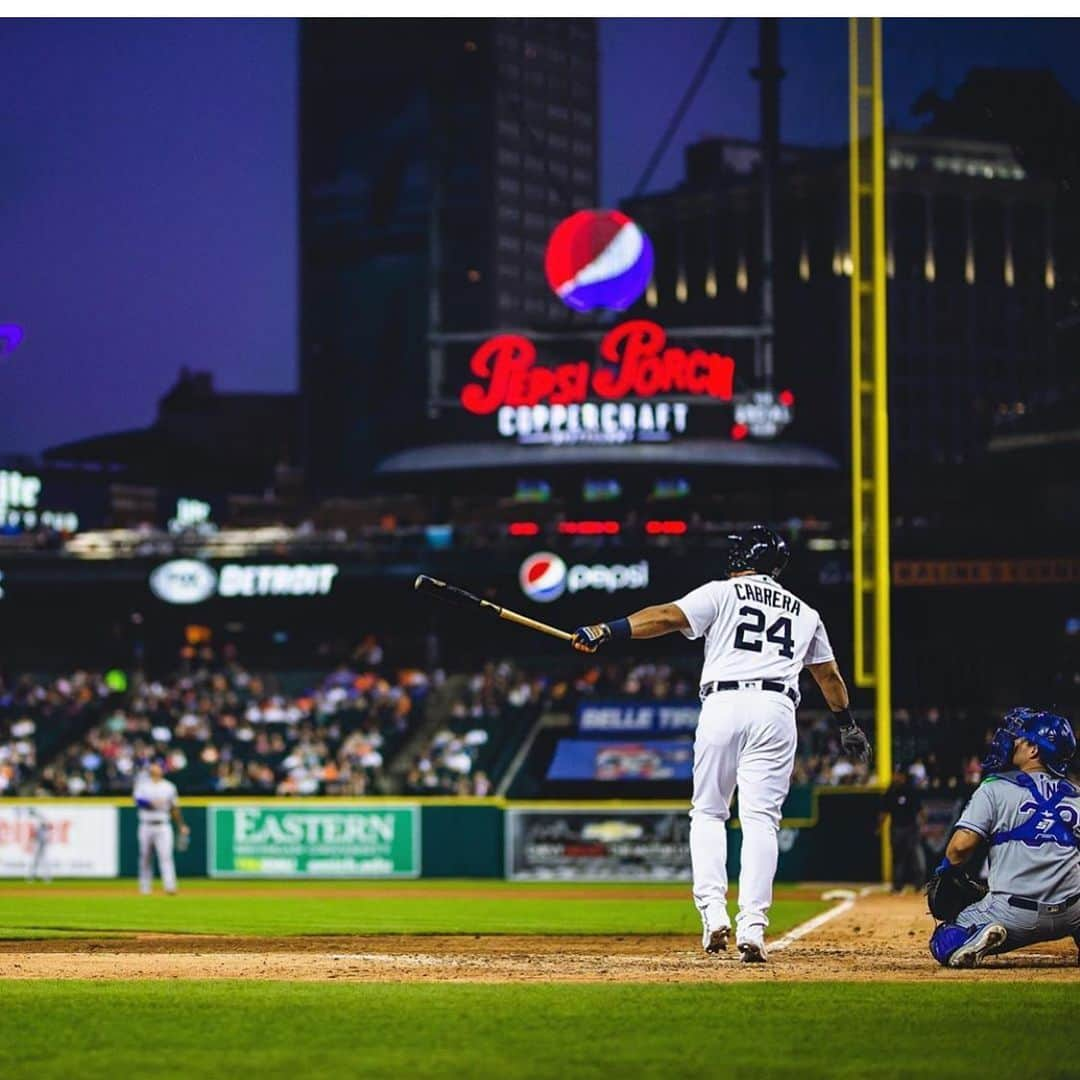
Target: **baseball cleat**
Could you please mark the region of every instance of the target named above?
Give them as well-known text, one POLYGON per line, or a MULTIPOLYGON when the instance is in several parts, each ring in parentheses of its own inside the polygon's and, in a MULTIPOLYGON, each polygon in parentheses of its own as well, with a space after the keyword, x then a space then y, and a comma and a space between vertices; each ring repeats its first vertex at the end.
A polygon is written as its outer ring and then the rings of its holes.
POLYGON ((988 955, 994 952, 1005 943, 1007 932, 1003 925, 992 923, 985 926, 949 957, 948 966, 954 968, 974 968, 988 955))
POLYGON ((766 955, 764 944, 760 942, 743 942, 738 945, 741 963, 766 963, 766 955))
POLYGON ((703 943, 704 951, 708 954, 714 955, 727 950, 730 932, 730 927, 723 927, 718 929, 710 931, 706 929, 703 939, 703 943))

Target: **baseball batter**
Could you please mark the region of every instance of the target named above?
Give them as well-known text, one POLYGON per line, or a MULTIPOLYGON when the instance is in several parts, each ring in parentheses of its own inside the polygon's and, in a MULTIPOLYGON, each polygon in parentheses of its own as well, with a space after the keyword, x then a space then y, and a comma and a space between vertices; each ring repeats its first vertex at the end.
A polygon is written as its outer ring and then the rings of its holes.
POLYGON ((694 899, 703 921, 703 948, 712 955, 727 948, 731 927, 727 911, 726 830, 733 793, 738 787, 742 850, 736 941, 742 962, 765 962, 764 938, 778 858, 777 838, 782 807, 789 790, 795 754, 799 671, 807 666, 839 723, 843 752, 868 762, 870 745, 850 714, 848 693, 819 613, 776 582, 790 557, 787 545, 777 533, 759 524, 743 535, 730 537, 725 580, 708 582, 675 602, 653 606, 612 622, 580 627, 574 632, 573 647, 590 653, 610 639, 651 638, 678 631, 688 638, 706 640, 700 691, 702 706, 695 738, 690 840, 694 899))
POLYGON ((941 965, 972 968, 988 955, 1010 951, 1034 943, 1072 937, 1080 948, 1080 792, 1065 776, 1078 744, 1069 721, 1052 713, 1017 707, 1006 715, 982 764, 988 774, 963 811, 928 888, 931 913, 945 921, 936 927, 930 942, 931 953, 941 965), (963 868, 983 845, 988 845, 989 890, 967 876, 963 868))
POLYGON ((136 781, 133 794, 138 813, 139 887, 142 894, 151 894, 153 873, 152 858, 156 851, 159 872, 166 894, 176 894, 177 882, 174 858, 173 822, 184 838, 191 832, 180 814, 177 787, 164 778, 162 766, 156 762, 150 765, 148 773, 141 773, 136 781))

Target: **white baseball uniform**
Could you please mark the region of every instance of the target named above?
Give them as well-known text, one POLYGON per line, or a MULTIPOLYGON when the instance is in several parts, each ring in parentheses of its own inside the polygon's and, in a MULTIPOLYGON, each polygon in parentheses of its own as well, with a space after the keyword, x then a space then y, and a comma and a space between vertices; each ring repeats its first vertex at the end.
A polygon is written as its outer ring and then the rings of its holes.
POLYGON ((177 885, 174 857, 174 838, 171 816, 172 809, 179 804, 176 785, 165 779, 154 781, 144 774, 136 781, 133 794, 138 810, 139 878, 140 893, 151 893, 153 875, 152 852, 156 851, 160 876, 166 892, 175 892, 177 885))
POLYGON ((742 842, 737 941, 761 942, 767 924, 778 857, 777 838, 783 803, 789 790, 796 747, 795 713, 801 667, 833 660, 833 652, 819 613, 766 574, 751 574, 707 583, 676 602, 690 624, 684 635, 691 639, 705 637, 705 657, 701 686, 717 681, 741 684, 739 689, 715 691, 704 698, 695 739, 690 841, 693 873, 693 895, 707 931, 727 925, 726 824, 734 791, 738 788, 742 842), (760 688, 763 680, 781 684, 790 694, 760 688))
POLYGON ((33 848, 30 865, 27 875, 27 880, 31 881, 37 878, 46 882, 51 881, 51 874, 48 862, 48 846, 52 838, 52 825, 39 810, 32 807, 28 811, 33 830, 33 848))

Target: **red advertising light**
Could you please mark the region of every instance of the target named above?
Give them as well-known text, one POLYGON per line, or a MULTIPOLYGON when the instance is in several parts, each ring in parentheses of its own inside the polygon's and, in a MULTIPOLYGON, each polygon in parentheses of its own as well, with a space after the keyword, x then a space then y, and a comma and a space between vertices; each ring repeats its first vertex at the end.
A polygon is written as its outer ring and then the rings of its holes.
POLYGON ((738 441, 746 438, 749 433, 749 430, 746 424, 740 423, 735 423, 731 429, 731 439, 738 441))
POLYGON ((620 524, 613 520, 585 520, 581 521, 564 521, 559 523, 557 527, 560 534, 569 535, 617 535, 620 531, 620 524))
POLYGON ((502 406, 561 405, 584 403, 591 397, 611 401, 633 396, 647 399, 661 394, 680 393, 726 400, 732 399, 735 363, 732 357, 695 348, 690 350, 667 346, 667 332, 658 324, 645 320, 630 320, 613 327, 599 343, 601 363, 594 368, 592 361, 582 360, 550 366, 538 366, 536 346, 524 336, 509 334, 495 336, 479 346, 470 361, 470 371, 479 381, 464 385, 459 399, 466 410, 479 416, 492 413, 502 406))
POLYGON ((540 531, 540 527, 538 523, 530 521, 517 521, 509 524, 508 529, 509 535, 514 536, 534 536, 538 535, 540 531))
POLYGON ((785 389, 779 393, 777 399, 779 404, 785 407, 789 408, 793 406, 795 402, 795 397, 792 391, 785 389))
POLYGON ((688 528, 687 522, 683 520, 647 520, 645 524, 645 532, 649 535, 682 535, 686 533, 688 528))

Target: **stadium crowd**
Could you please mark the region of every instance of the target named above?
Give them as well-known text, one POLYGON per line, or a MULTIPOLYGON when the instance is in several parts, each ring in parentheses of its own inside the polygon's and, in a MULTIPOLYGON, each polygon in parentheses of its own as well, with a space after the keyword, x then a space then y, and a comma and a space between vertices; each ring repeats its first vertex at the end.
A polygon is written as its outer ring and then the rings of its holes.
POLYGON ((135 774, 152 759, 159 759, 182 790, 218 793, 363 795, 383 789, 385 762, 409 731, 414 711, 430 689, 431 677, 411 668, 386 677, 378 664, 341 664, 324 676, 305 682, 249 671, 228 648, 219 655, 208 647, 187 651, 176 674, 162 680, 135 674, 122 693, 106 685, 101 675, 84 673, 46 683, 24 678, 0 702, 0 716, 9 736, 0 743, 0 762, 7 756, 16 762, 6 783, 12 793, 26 781, 40 759, 43 766, 32 783, 35 795, 116 794, 130 792, 135 774), (48 761, 41 751, 43 737, 49 733, 49 704, 58 704, 79 717, 69 740, 48 761))
MULTIPOLYGON (((0 684, 0 795, 112 795, 130 792, 136 772, 152 759, 162 759, 170 776, 188 794, 359 795, 399 792, 414 795, 481 796, 494 794, 494 785, 540 712, 573 714, 580 701, 598 699, 694 701, 695 671, 662 663, 575 661, 559 671, 503 661, 487 663, 480 671, 448 676, 440 670, 392 669, 374 639, 366 639, 347 661, 316 675, 265 674, 248 669, 228 646, 216 652, 207 645, 184 649, 175 673, 164 679, 135 674, 118 682, 114 673, 77 672, 50 678, 23 676, 0 684), (437 691, 441 707, 429 717, 426 704, 437 691)), ((925 789, 954 789, 979 782, 979 753, 996 720, 991 714, 900 709, 894 714, 894 759, 907 764, 914 784, 925 789)), ((832 786, 860 785, 872 779, 866 767, 843 756, 832 717, 823 708, 805 707, 798 712, 799 740, 793 783, 832 786)))

